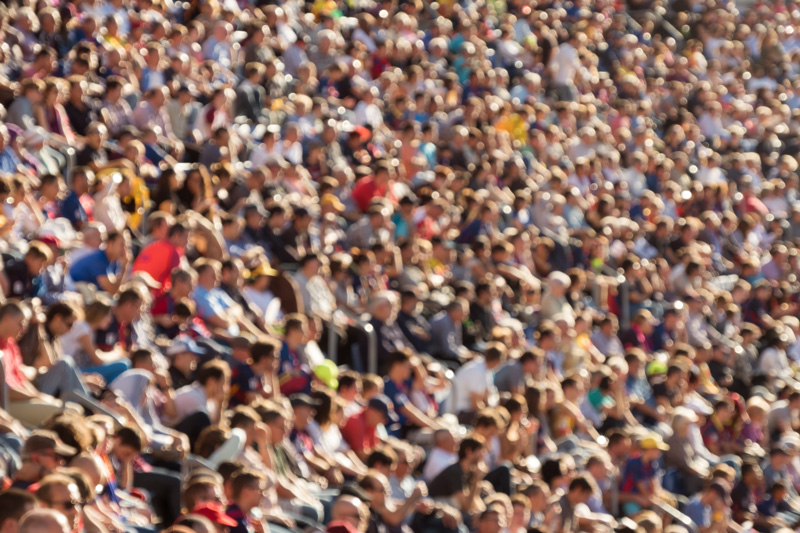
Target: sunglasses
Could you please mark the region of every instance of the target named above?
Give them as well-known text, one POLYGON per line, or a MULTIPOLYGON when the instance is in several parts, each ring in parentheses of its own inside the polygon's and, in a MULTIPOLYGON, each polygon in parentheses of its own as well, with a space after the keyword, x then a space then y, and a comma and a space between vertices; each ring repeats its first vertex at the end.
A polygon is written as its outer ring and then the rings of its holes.
POLYGON ((69 500, 65 501, 46 501, 47 504, 52 507, 59 507, 65 510, 65 511, 69 511, 74 509, 82 505, 81 502, 74 500, 69 500))

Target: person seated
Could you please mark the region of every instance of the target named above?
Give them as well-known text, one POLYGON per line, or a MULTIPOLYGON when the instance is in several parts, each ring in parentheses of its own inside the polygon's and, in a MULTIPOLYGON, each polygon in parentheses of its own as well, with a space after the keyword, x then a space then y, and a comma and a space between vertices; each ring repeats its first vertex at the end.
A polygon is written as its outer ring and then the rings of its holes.
POLYGON ((664 452, 670 449, 657 434, 651 433, 639 442, 640 453, 627 460, 620 478, 620 500, 624 515, 632 516, 643 509, 650 509, 660 503, 667 502, 674 503, 674 497, 662 488, 660 481, 662 478, 659 460, 664 452))
POLYGON ((308 332, 308 322, 305 316, 298 314, 293 314, 286 317, 284 323, 284 337, 280 352, 280 359, 278 373, 281 394, 287 396, 296 393, 311 393, 312 374, 309 365, 301 359, 300 351, 308 332))
POLYGON ((452 502, 454 506, 464 513, 474 513, 482 511, 485 507, 480 497, 483 486, 482 482, 489 470, 484 461, 487 451, 482 437, 470 436, 461 441, 458 453, 458 461, 445 469, 434 478, 428 485, 428 492, 431 498, 438 501, 452 502))
POLYGON ((237 364, 232 371, 230 398, 229 402, 230 408, 239 405, 249 405, 259 398, 265 398, 273 396, 279 393, 278 381, 276 371, 278 364, 279 345, 271 340, 266 342, 257 342, 250 347, 250 356, 247 361, 237 364))
POLYGON ((52 258, 52 253, 49 247, 38 241, 32 241, 29 245, 28 249, 23 258, 6 261, 2 273, 2 284, 6 298, 20 299, 31 298, 38 295, 41 287, 41 275, 45 268, 52 258))
POLYGON ((122 286, 128 266, 131 260, 130 243, 127 233, 110 232, 106 241, 106 247, 87 254, 70 266, 69 273, 70 278, 73 283, 85 283, 96 287, 112 295, 116 295, 122 286))
POLYGON ((197 305, 197 314, 217 338, 228 341, 239 334, 243 329, 255 335, 261 334, 258 328, 244 316, 242 308, 231 299, 219 286, 221 274, 221 265, 218 261, 201 259, 194 264, 197 274, 197 283, 192 294, 193 298, 197 305))
POLYGON ((173 418, 173 427, 178 431, 187 435, 190 441, 194 443, 202 429, 210 424, 217 424, 222 418, 225 409, 230 388, 230 368, 224 361, 212 360, 200 367, 197 372, 196 381, 175 391, 174 398, 175 414, 173 418))

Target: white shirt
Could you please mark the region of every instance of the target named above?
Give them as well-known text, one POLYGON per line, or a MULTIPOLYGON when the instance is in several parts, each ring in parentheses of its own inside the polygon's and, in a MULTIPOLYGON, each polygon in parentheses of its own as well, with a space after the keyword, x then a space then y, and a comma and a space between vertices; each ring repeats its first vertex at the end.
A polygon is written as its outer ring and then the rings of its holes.
POLYGON ((176 420, 179 422, 188 416, 198 412, 203 412, 211 416, 210 403, 201 384, 197 383, 184 386, 176 391, 174 402, 177 413, 176 420))
POLYGON ((381 114, 380 109, 375 103, 369 104, 361 100, 356 106, 354 111, 355 113, 355 122, 357 125, 364 126, 369 125, 374 129, 378 129, 383 123, 383 118, 381 114))
POLYGON ((458 461, 458 454, 453 452, 449 452, 439 448, 434 448, 429 454, 422 473, 423 480, 429 483, 440 473, 449 466, 458 461))
POLYGON ((768 374, 773 373, 776 377, 783 377, 789 374, 789 362, 785 351, 771 346, 763 351, 758 362, 758 374, 768 374))
POLYGON ((554 81, 557 86, 571 85, 578 69, 580 65, 578 53, 576 49, 569 43, 563 43, 558 47, 558 51, 552 59, 552 63, 554 68, 554 81))
POLYGON ((86 321, 82 320, 80 321, 76 321, 71 329, 65 334, 60 336, 59 338, 64 355, 74 357, 80 353, 82 348, 81 349, 80 339, 87 335, 91 335, 92 331, 89 325, 86 321))
POLYGON ((270 303, 276 300, 275 295, 270 291, 259 291, 251 287, 245 287, 242 292, 246 300, 262 318, 270 320, 275 320, 282 317, 282 313, 279 309, 277 316, 267 317, 266 312, 268 310, 270 303))
POLYGON ((461 412, 474 410, 471 400, 471 393, 482 395, 488 391, 491 399, 493 391, 496 400, 496 390, 493 383, 492 374, 487 367, 485 359, 481 357, 466 364, 457 371, 452 381, 452 389, 450 398, 448 402, 448 411, 457 414, 461 412))

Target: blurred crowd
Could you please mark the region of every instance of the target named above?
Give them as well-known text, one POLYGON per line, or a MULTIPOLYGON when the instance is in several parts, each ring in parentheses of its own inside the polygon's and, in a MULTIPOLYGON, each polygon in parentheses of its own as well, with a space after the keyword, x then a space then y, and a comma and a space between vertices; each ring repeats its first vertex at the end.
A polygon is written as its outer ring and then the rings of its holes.
POLYGON ((791 532, 800 528, 800 182, 800 5, 792 0, 461 0, 7 0, 0 10, 0 533, 288 533, 562 533, 586 532, 685 533, 791 532))

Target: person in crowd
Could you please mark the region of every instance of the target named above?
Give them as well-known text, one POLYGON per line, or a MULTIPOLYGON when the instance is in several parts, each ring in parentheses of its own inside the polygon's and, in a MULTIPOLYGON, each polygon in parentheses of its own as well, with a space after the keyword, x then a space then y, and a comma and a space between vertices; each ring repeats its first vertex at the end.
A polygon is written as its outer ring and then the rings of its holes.
POLYGON ((800 521, 800 391, 800 208, 797 128, 800 124, 799 20, 793 2, 631 1, 564 4, 421 2, 312 2, 291 4, 257 1, 63 0, 0 4, 0 375, 0 530, 101 532, 298 530, 427 533, 611 530, 628 517, 644 532, 796 528, 800 521))

